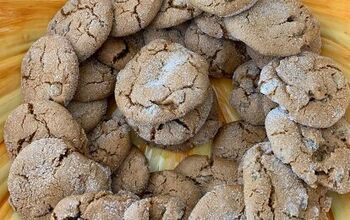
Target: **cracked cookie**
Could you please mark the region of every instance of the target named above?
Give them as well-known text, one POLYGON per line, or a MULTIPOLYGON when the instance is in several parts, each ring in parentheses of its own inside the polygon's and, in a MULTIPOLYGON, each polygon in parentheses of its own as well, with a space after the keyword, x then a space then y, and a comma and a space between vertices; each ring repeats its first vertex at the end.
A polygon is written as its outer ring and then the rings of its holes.
POLYGON ((229 123, 220 128, 219 132, 214 139, 212 147, 212 152, 213 156, 220 157, 236 161, 238 163, 240 163, 242 157, 246 151, 254 145, 265 140, 266 138, 266 134, 264 126, 255 126, 250 124, 243 121, 238 121, 229 123))
POLYGON ((231 38, 228 33, 224 24, 224 18, 212 14, 206 13, 204 13, 194 19, 194 21, 202 32, 212 37, 217 38, 219 39, 224 38, 228 39, 231 38))
POLYGON ((192 52, 179 44, 160 39, 153 41, 141 49, 141 51, 128 63, 124 69, 118 73, 115 91, 115 96, 117 105, 125 116, 139 124, 143 124, 154 125, 164 123, 182 117, 205 101, 205 98, 208 96, 210 83, 208 76, 208 63, 199 55, 192 52))
POLYGON ((227 31, 235 38, 242 41, 261 54, 267 56, 285 56, 294 55, 300 53, 305 46, 310 45, 312 41, 316 38, 320 30, 319 23, 304 5, 298 0, 259 0, 251 9, 233 17, 229 17, 224 20, 227 31))
POLYGON ((224 76, 230 78, 233 72, 243 61, 243 56, 236 47, 235 43, 232 41, 224 39, 219 39, 211 37, 201 31, 195 23, 192 23, 187 30, 185 36, 185 43, 186 47, 194 52, 199 54, 204 57, 208 61, 209 65, 209 74, 210 76, 219 78, 224 76))
POLYGON ((148 162, 145 156, 138 148, 134 147, 131 150, 128 156, 124 160, 120 167, 113 173, 112 178, 112 188, 113 192, 117 193, 121 190, 128 191, 140 195, 144 192, 148 184, 150 173, 148 166, 148 162))
POLYGON ((104 99, 113 94, 117 72, 111 68, 101 63, 94 58, 92 58, 87 60, 80 65, 80 76, 77 90, 73 99, 80 102, 89 102, 104 99))
POLYGON ((111 182, 110 177, 110 170, 76 152, 72 152, 69 147, 63 140, 52 138, 38 140, 32 143, 20 152, 13 162, 9 172, 8 185, 10 196, 10 202, 15 211, 27 219, 48 219, 53 209, 60 200, 68 196, 75 194, 81 194, 87 192, 96 192, 104 190, 110 190, 110 186, 111 182))
POLYGON ((189 25, 189 21, 184 23, 173 27, 163 29, 149 28, 145 29, 143 33, 144 39, 146 44, 147 44, 157 39, 162 39, 174 42, 183 45, 185 45, 185 34, 187 29, 189 25))
POLYGON ((113 7, 114 15, 113 25, 111 33, 112 36, 117 37, 127 36, 135 33, 146 27, 150 24, 157 14, 162 4, 163 0, 113 0, 112 3, 113 7))
POLYGON ((179 198, 165 195, 162 195, 143 199, 135 202, 125 211, 124 220, 148 220, 152 219, 173 220, 182 220, 186 209, 186 205, 179 198))
POLYGON ((80 61, 84 61, 85 60, 97 51, 109 36, 112 27, 113 17, 112 5, 110 0, 69 0, 57 13, 50 22, 48 29, 48 32, 52 34, 54 33, 66 37, 71 43, 80 61))
POLYGON ((50 137, 63 139, 71 145, 76 150, 80 152, 84 152, 87 142, 86 134, 79 124, 75 121, 69 111, 57 103, 50 101, 41 101, 37 102, 26 103, 19 106, 8 116, 4 126, 4 138, 8 153, 13 160, 18 154, 18 153, 33 141, 50 137))
POLYGON ((261 93, 258 86, 258 82, 260 77, 260 70, 253 61, 248 61, 240 66, 236 69, 233 75, 233 82, 234 88, 231 94, 230 103, 235 109, 243 120, 253 125, 264 125, 266 115, 273 109, 278 106, 273 101, 261 93))
POLYGON ((203 193, 211 191, 215 186, 222 185, 228 185, 237 184, 239 176, 238 171, 238 164, 234 161, 221 158, 218 157, 210 159, 206 156, 197 155, 193 155, 186 158, 175 168, 175 172, 179 173, 185 176, 190 178, 199 186, 203 193))
POLYGON ((290 120, 287 113, 280 108, 276 108, 269 113, 266 119, 266 128, 268 137, 271 143, 272 149, 275 155, 283 162, 290 165, 294 172, 302 179, 311 186, 315 187, 320 184, 332 190, 342 194, 350 192, 350 178, 349 174, 350 170, 350 125, 345 118, 340 119, 334 126, 324 129, 317 129, 303 126, 290 120))
POLYGON ((288 114, 291 119, 306 126, 318 128, 326 128, 335 124, 339 119, 343 117, 350 102, 350 90, 349 85, 344 75, 337 65, 332 59, 308 52, 304 52, 298 55, 285 58, 280 60, 276 59, 263 68, 261 72, 259 86, 260 84, 260 92, 268 96, 273 101, 277 103, 284 109, 288 110, 288 114))
POLYGON ((103 118, 105 115, 107 111, 108 103, 107 98, 103 100, 95 101, 83 103, 84 102, 80 102, 72 101, 67 107, 67 108, 72 115, 74 119, 78 122, 85 131, 85 132, 89 132, 94 129, 103 118))
POLYGON ((80 195, 75 195, 67 197, 63 199, 56 205, 51 216, 51 220, 83 219, 98 220, 110 220, 123 219, 124 214, 127 209, 131 204, 139 199, 136 195, 127 192, 123 192, 118 194, 113 194, 110 192, 102 191, 95 193, 87 193, 80 195))
POLYGON ((41 38, 33 44, 22 60, 21 75, 21 92, 24 102, 47 100, 52 100, 61 104, 66 105, 71 101, 77 88, 79 76, 79 64, 78 59, 69 41, 63 37, 56 35, 49 35, 41 38))
POLYGON ((314 189, 309 187, 293 173, 291 169, 280 161, 272 154, 270 144, 267 142, 256 145, 246 152, 243 162, 244 198, 246 210, 246 215, 247 219, 300 219, 304 220, 311 219, 318 219, 327 220, 327 213, 330 209, 331 200, 326 196, 327 190, 321 187, 314 189))
POLYGON ((243 186, 239 185, 223 185, 215 187, 212 191, 206 193, 198 202, 192 211, 189 217, 189 220, 206 220, 227 219, 231 219, 240 220, 246 219, 245 217, 244 208, 245 210, 243 191, 243 186))

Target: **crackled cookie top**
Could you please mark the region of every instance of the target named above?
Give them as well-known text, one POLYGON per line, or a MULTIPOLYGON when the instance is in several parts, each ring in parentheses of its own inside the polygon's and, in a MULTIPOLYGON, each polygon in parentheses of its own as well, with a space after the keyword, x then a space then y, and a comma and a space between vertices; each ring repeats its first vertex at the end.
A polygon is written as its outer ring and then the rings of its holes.
POLYGON ((240 66, 236 69, 233 75, 233 82, 234 88, 231 94, 230 103, 237 111, 241 118, 245 121, 254 125, 264 125, 266 115, 274 108, 278 105, 272 101, 267 97, 261 93, 258 87, 258 83, 260 76, 260 70, 253 61, 248 61, 240 66))
POLYGON ((270 112, 266 119, 266 128, 268 137, 271 142, 272 149, 276 156, 281 159, 284 163, 290 164, 294 172, 307 183, 313 186, 319 183, 324 186, 341 194, 349 192, 350 186, 350 178, 348 174, 350 170, 350 125, 344 117, 333 126, 326 129, 318 129, 302 126, 290 120, 287 113, 279 108, 270 112))
POLYGON ((243 191, 243 186, 239 185, 222 185, 216 187, 211 191, 206 193, 198 202, 192 211, 189 220, 197 220, 199 219, 204 220, 227 219, 236 219, 234 220, 246 219, 245 217, 244 208, 245 210, 243 191))
POLYGON ((148 198, 143 199, 135 202, 130 206, 128 208, 125 212, 124 216, 124 220, 147 220, 151 219, 174 220, 179 220, 183 219, 186 208, 185 204, 180 198, 164 195, 159 195, 161 196, 156 196, 148 198))
POLYGON ((316 189, 312 189, 305 184, 297 177, 289 167, 285 165, 272 154, 271 147, 267 141, 256 145, 245 153, 243 161, 244 198, 246 210, 247 219, 321 219, 326 220, 327 213, 330 208, 330 199, 326 196, 327 190, 321 187, 316 189))
POLYGON ((304 125, 317 128, 324 128, 332 126, 342 117, 343 117, 350 102, 350 90, 349 85, 344 75, 336 64, 332 59, 320 56, 316 54, 308 52, 304 52, 299 55, 288 57, 280 60, 276 59, 264 68, 261 73, 259 85, 260 85, 260 91, 289 112, 289 116, 295 121, 304 125))
POLYGON ((223 38, 230 38, 230 37, 226 29, 224 22, 224 18, 212 14, 206 13, 204 13, 194 19, 194 21, 202 32, 212 37, 220 39, 223 38))
POLYGON ((189 2, 189 0, 163 0, 162 6, 161 6, 160 10, 155 18, 152 22, 151 27, 153 28, 162 29, 172 27, 183 23, 197 16, 203 12, 197 8, 193 7, 189 2))
POLYGON ((103 190, 110 190, 110 170, 76 152, 72 152, 70 147, 60 139, 48 138, 35 141, 20 152, 11 165, 8 181, 8 187, 10 195, 10 202, 17 213, 29 219, 48 219, 53 209, 60 200, 72 194, 79 194, 87 192, 95 192, 103 190))
POLYGON ((95 53, 98 48, 102 45, 109 35, 112 27, 113 15, 112 6, 110 0, 69 0, 56 14, 51 21, 48 28, 48 32, 58 34, 67 38, 71 42, 80 61, 83 61, 95 53))
POLYGON ((264 141, 266 138, 266 134, 264 126, 255 126, 245 122, 241 121, 237 121, 225 125, 221 128, 215 138, 214 138, 212 151, 214 156, 220 157, 228 159, 234 160, 239 163, 241 159, 245 152, 255 144, 264 141))
POLYGON ((87 139, 84 131, 79 124, 75 121, 70 113, 63 106, 51 101, 40 101, 38 102, 33 102, 20 105, 10 114, 4 126, 4 138, 8 153, 13 160, 20 151, 33 141, 45 138, 61 138, 70 143, 73 148, 83 153, 86 147, 87 139))
POLYGON ((185 34, 187 29, 189 25, 189 21, 184 23, 173 27, 162 29, 151 28, 151 27, 144 30, 143 34, 146 45, 147 44, 154 40, 158 39, 162 39, 174 42, 183 45, 185 45, 185 34))
POLYGON ((185 39, 185 43, 187 48, 197 53, 206 58, 210 65, 209 70, 210 76, 215 77, 223 77, 221 76, 231 77, 233 72, 242 62, 243 57, 237 49, 235 44, 233 41, 222 39, 213 38, 201 31, 195 23, 192 23, 189 27, 186 32, 185 39))
POLYGON ((27 102, 41 100, 52 100, 61 104, 67 105, 73 97, 78 84, 79 72, 79 66, 78 59, 69 41, 63 37, 56 35, 49 35, 41 38, 33 44, 23 59, 21 70, 21 91, 24 101, 27 102))
POLYGON ((81 102, 89 102, 104 99, 112 94, 115 86, 116 75, 116 71, 106 65, 101 63, 94 58, 92 58, 87 60, 80 65, 80 76, 77 90, 75 95, 74 100, 81 102))
POLYGON ((189 0, 191 4, 195 7, 200 9, 208 13, 223 17, 233 16, 238 14, 252 7, 258 0, 189 0))
POLYGON ((112 36, 119 37, 130 35, 135 33, 148 26, 157 14, 162 4, 163 0, 112 0, 114 15, 113 25, 111 33, 112 36))
POLYGON ((202 103, 208 95, 209 89, 208 66, 207 62, 199 55, 190 51, 181 45, 164 40, 159 39, 151 42, 142 49, 126 66, 118 75, 115 91, 115 96, 117 104, 123 114, 134 121, 139 124, 160 124, 183 116, 202 103))
POLYGON ((251 9, 233 17, 229 17, 224 20, 226 28, 230 34, 235 38, 242 41, 261 54, 269 56, 285 56, 294 55, 300 53, 302 49, 313 41, 319 32, 319 26, 318 22, 304 5, 300 1, 290 0, 259 0, 251 9))
POLYGON ((150 172, 148 168, 148 162, 144 154, 137 148, 132 148, 128 156, 124 160, 120 167, 113 173, 112 178, 112 190, 116 193, 122 190, 128 191, 134 193, 138 195, 142 194, 147 187, 150 175, 150 172))

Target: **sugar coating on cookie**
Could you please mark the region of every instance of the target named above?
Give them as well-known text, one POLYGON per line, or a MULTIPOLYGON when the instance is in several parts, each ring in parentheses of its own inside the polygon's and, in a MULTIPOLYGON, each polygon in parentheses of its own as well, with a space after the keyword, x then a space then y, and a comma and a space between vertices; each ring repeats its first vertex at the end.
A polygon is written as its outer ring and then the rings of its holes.
POLYGON ((14 159, 18 154, 23 149, 32 142, 39 139, 52 137, 53 138, 61 138, 68 142, 76 151, 84 152, 87 142, 86 134, 81 126, 77 123, 69 112, 63 106, 51 101, 41 101, 37 102, 32 102, 20 105, 10 114, 4 125, 4 139, 7 150, 11 158, 14 159))
POLYGON ((239 185, 223 185, 215 187, 212 191, 206 193, 198 202, 192 211, 189 220, 196 220, 200 219, 204 220, 227 219, 246 219, 244 211, 245 209, 243 191, 243 186, 239 185))
POLYGON ((79 76, 79 64, 78 59, 74 51, 72 46, 68 40, 58 35, 49 35, 41 38, 33 44, 24 57, 22 62, 21 73, 21 92, 24 102, 47 100, 51 100, 66 105, 71 101, 77 88, 79 76))
POLYGON ((228 32, 235 38, 242 41, 250 47, 262 54, 268 56, 285 56, 294 55, 300 53, 305 46, 309 45, 316 38, 320 28, 318 22, 305 6, 298 0, 259 0, 251 9, 232 17, 224 18, 225 26, 228 32))
POLYGON ((112 36, 117 37, 127 36, 135 33, 139 31, 149 25, 157 14, 159 10, 162 5, 163 0, 149 0, 145 1, 139 0, 113 0, 112 2, 114 14, 113 25, 111 33, 112 36))
POLYGON ((117 72, 110 67, 101 63, 94 58, 91 58, 80 64, 80 76, 77 90, 75 95, 74 100, 81 102, 89 102, 104 99, 113 94, 113 92, 115 85, 116 76, 117 72))
POLYGON ((212 14, 206 13, 204 13, 194 19, 194 21, 202 32, 212 37, 220 39, 223 38, 230 38, 229 34, 226 29, 224 22, 224 18, 212 14))
POLYGON ((241 121, 237 121, 235 122, 229 123, 221 127, 213 142, 212 152, 213 156, 220 157, 233 160, 240 163, 242 157, 246 151, 254 145, 265 140, 266 138, 266 134, 264 126, 255 126, 245 122, 241 121))
POLYGON ((293 170, 299 177, 312 186, 320 184, 332 190, 342 194, 350 192, 350 178, 348 174, 350 171, 350 125, 345 118, 340 119, 336 124, 329 128, 323 129, 316 129, 300 125, 290 120, 287 113, 281 109, 277 108, 270 112, 266 119, 266 128, 268 137, 271 142, 272 149, 275 155, 283 162, 290 165, 293 170))
POLYGON ((30 219, 48 219, 52 211, 58 202, 62 199, 73 194, 79 194, 87 192, 96 192, 104 190, 110 190, 110 186, 111 182, 110 177, 110 170, 76 152, 72 152, 70 147, 63 140, 52 138, 38 140, 34 142, 21 151, 13 162, 9 172, 8 185, 10 196, 10 202, 15 211, 23 217, 30 219))
POLYGON ((264 125, 266 115, 273 109, 278 106, 273 101, 261 93, 259 89, 258 84, 260 76, 260 70, 253 61, 249 61, 239 66, 234 72, 233 77, 233 82, 234 88, 231 94, 230 103, 235 109, 243 120, 253 125, 264 125))
POLYGON ((185 45, 185 34, 187 29, 189 25, 189 22, 186 22, 179 25, 173 27, 162 29, 151 28, 151 27, 144 30, 143 34, 146 45, 147 44, 154 40, 158 39, 162 39, 174 42, 180 44, 185 45))
POLYGON ((164 40, 159 39, 153 41, 141 49, 141 51, 128 63, 124 69, 120 71, 117 77, 117 81, 115 91, 116 102, 122 113, 128 118, 140 124, 160 124, 183 116, 198 106, 203 103, 209 92, 208 63, 199 55, 192 52, 181 45, 164 40))
POLYGON ((303 125, 318 128, 326 128, 335 124, 339 119, 343 117, 350 102, 350 87, 344 75, 337 65, 332 59, 308 52, 304 52, 296 56, 292 56, 279 60, 277 59, 265 66, 261 72, 260 81, 260 91, 267 96, 273 101, 277 103, 284 109, 288 110, 291 119, 303 125))
POLYGON ((327 213, 330 209, 330 199, 326 196, 327 190, 321 187, 317 189, 313 189, 309 187, 293 173, 291 169, 275 157, 271 150, 271 145, 267 142, 255 145, 252 149, 248 150, 243 159, 244 198, 246 215, 247 219, 289 219, 293 218, 298 219, 327 219, 327 213))
POLYGON ((224 39, 219 39, 211 37, 200 30, 196 24, 192 23, 187 30, 185 36, 185 44, 187 48, 197 53, 206 58, 210 65, 209 70, 209 74, 210 76, 219 78, 224 76, 230 78, 233 72, 243 61, 243 56, 236 47, 235 43, 232 41, 224 39))
POLYGON ((84 61, 89 57, 96 52, 108 37, 112 28, 113 14, 111 0, 69 0, 56 14, 50 22, 48 29, 48 33, 54 33, 66 37, 71 43, 80 61, 84 61))

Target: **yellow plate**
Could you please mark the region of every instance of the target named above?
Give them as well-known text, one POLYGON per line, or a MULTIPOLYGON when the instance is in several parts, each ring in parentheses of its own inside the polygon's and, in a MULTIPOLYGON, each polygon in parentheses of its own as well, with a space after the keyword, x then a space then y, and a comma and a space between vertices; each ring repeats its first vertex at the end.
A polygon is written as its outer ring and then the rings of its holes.
MULTIPOLYGON (((34 41, 45 33, 47 25, 50 19, 60 7, 64 4, 65 0, 0 0, 0 144, 3 140, 3 125, 9 112, 19 105, 21 101, 19 89, 20 79, 20 65, 22 57, 26 51, 34 41)), ((321 22, 323 42, 323 54, 333 58, 340 64, 348 79, 350 80, 350 4, 349 0, 304 0, 305 4, 311 9, 321 22)), ((189 152, 181 153, 176 153, 158 149, 143 144, 136 137, 133 142, 138 145, 145 153, 150 162, 151 169, 156 170, 171 169, 179 163, 182 159, 191 154, 210 154, 210 144, 197 147, 189 152)), ((8 197, 7 186, 7 177, 10 164, 3 142, 0 146, 0 219, 19 219, 19 217, 13 212, 7 201, 8 197)), ((227 122, 238 120, 237 113, 228 105, 228 98, 229 94, 232 89, 230 80, 213 80, 212 83, 217 94, 218 93, 221 110, 223 120, 227 122)), ((350 195, 338 195, 333 193, 330 195, 334 198, 330 218, 337 220, 345 220, 350 219, 350 195)), ((350 109, 347 114, 348 121, 350 118, 350 109)))

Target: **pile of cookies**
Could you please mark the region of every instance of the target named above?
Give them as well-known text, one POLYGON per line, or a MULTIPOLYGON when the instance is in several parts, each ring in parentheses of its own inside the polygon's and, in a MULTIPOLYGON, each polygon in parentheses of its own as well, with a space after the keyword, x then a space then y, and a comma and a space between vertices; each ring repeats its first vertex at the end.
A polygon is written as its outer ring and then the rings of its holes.
POLYGON ((11 206, 25 219, 123 219, 127 220, 174 219, 325 219, 332 203, 327 194, 330 190, 342 194, 350 192, 350 125, 344 116, 350 102, 350 87, 342 72, 333 60, 320 55, 322 45, 318 21, 299 0, 122 0, 68 0, 50 22, 47 33, 33 44, 25 56, 22 64, 21 89, 24 102, 9 115, 4 128, 5 143, 12 162, 8 182, 11 206), (132 132, 153 146, 176 151, 185 151, 202 144, 212 143, 211 157, 195 155, 186 158, 173 170, 150 172, 146 156, 132 142, 132 132), (231 104, 237 111, 242 120, 225 124, 221 121, 218 99, 210 84, 210 78, 232 78, 234 88, 231 95, 231 104))

